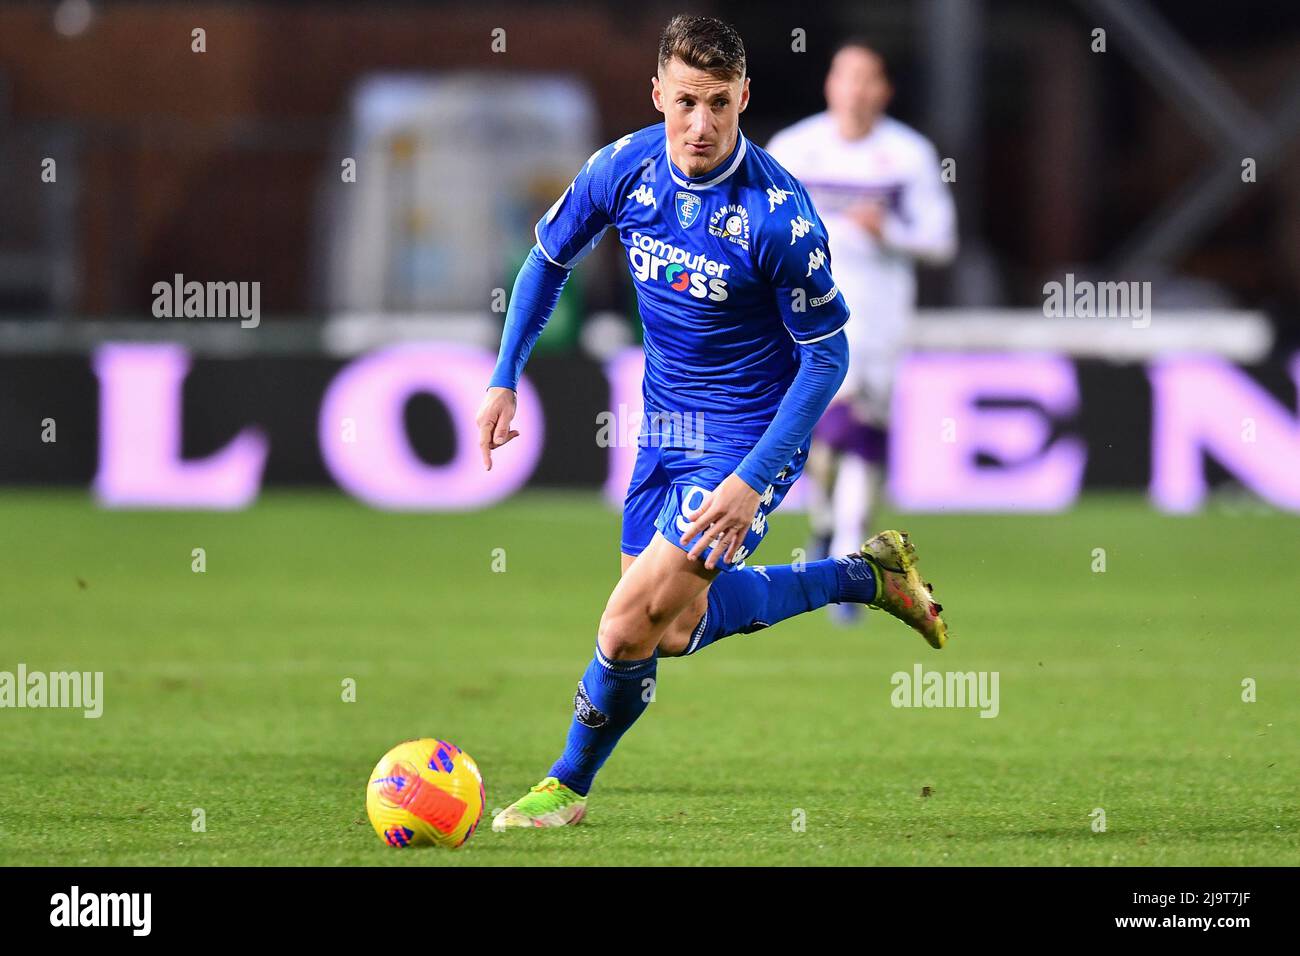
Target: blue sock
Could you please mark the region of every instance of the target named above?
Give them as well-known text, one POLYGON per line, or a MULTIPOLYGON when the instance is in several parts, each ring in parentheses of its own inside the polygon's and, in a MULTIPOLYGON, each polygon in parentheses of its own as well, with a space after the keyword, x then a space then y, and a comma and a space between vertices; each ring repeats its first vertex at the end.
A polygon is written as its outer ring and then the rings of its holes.
POLYGON ((609 660, 597 646, 595 656, 581 679, 574 701, 575 711, 564 751, 548 774, 584 797, 590 790, 594 777, 611 753, 619 740, 643 712, 653 696, 658 652, 643 660, 609 660))
POLYGON ((861 560, 832 558, 808 563, 799 570, 790 565, 747 568, 721 573, 709 586, 707 609, 684 654, 691 654, 724 637, 739 633, 751 633, 796 615, 817 609, 830 603, 854 602, 867 603, 875 597, 876 583, 870 564, 861 560))

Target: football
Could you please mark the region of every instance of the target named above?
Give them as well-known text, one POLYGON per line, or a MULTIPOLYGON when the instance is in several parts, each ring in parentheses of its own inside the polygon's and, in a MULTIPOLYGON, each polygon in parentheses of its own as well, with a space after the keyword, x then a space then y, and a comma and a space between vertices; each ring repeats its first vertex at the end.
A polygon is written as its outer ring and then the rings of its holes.
POLYGON ((475 761, 456 745, 432 737, 402 742, 385 753, 370 776, 366 798, 367 814, 381 840, 393 847, 429 845, 453 848, 463 845, 474 832, 484 812, 485 794, 481 773, 475 761))

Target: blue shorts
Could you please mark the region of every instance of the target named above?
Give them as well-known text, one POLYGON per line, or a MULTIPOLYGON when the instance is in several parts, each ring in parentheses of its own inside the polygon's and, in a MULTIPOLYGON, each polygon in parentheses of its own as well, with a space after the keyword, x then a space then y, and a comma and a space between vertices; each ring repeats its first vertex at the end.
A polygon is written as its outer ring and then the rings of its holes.
MULTIPOLYGON (((621 548, 622 553, 635 556, 647 547, 657 530, 673 544, 687 551, 700 539, 698 535, 683 548, 678 541, 691 522, 684 516, 699 507, 704 497, 735 471, 747 452, 710 452, 642 445, 639 449, 624 503, 621 548)), ((767 518, 779 505, 804 469, 809 442, 804 440, 790 461, 777 475, 761 497, 755 519, 731 563, 720 558, 717 567, 723 571, 742 566, 758 547, 768 530, 767 518)))

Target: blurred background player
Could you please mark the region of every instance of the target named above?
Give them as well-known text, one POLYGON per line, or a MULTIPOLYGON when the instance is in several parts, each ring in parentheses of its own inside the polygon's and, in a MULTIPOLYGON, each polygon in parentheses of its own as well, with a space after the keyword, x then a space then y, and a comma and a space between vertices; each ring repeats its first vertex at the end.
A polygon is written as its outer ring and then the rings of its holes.
MULTIPOLYGON (((956 255, 957 239, 955 205, 941 177, 938 154, 924 135, 884 113, 894 92, 883 57, 865 41, 855 38, 843 42, 834 53, 824 86, 827 109, 776 133, 767 149, 807 187, 827 227, 837 283, 851 310, 849 325, 850 368, 843 385, 815 430, 808 465, 812 535, 809 559, 850 551, 865 537, 883 477, 891 392, 896 367, 905 347, 916 299, 915 264, 944 265, 956 255)), ((858 616, 855 606, 831 606, 835 619, 848 622, 858 616)))

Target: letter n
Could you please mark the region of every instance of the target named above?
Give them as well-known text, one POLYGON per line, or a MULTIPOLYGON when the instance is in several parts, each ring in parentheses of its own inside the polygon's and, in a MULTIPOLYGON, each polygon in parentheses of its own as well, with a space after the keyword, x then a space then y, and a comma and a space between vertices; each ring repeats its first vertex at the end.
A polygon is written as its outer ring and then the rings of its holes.
MULTIPOLYGON (((1148 370, 1153 389, 1152 458, 1151 498, 1160 508, 1174 512, 1192 512, 1202 504, 1207 492, 1203 456, 1207 452, 1246 487, 1277 507, 1300 511, 1300 421, 1240 369, 1223 360, 1211 357, 1182 357, 1158 361, 1148 370), (1253 441, 1243 441, 1241 422, 1249 417, 1257 422, 1253 441)), ((1300 389, 1300 353, 1292 357, 1289 369, 1293 381, 1300 389)))

